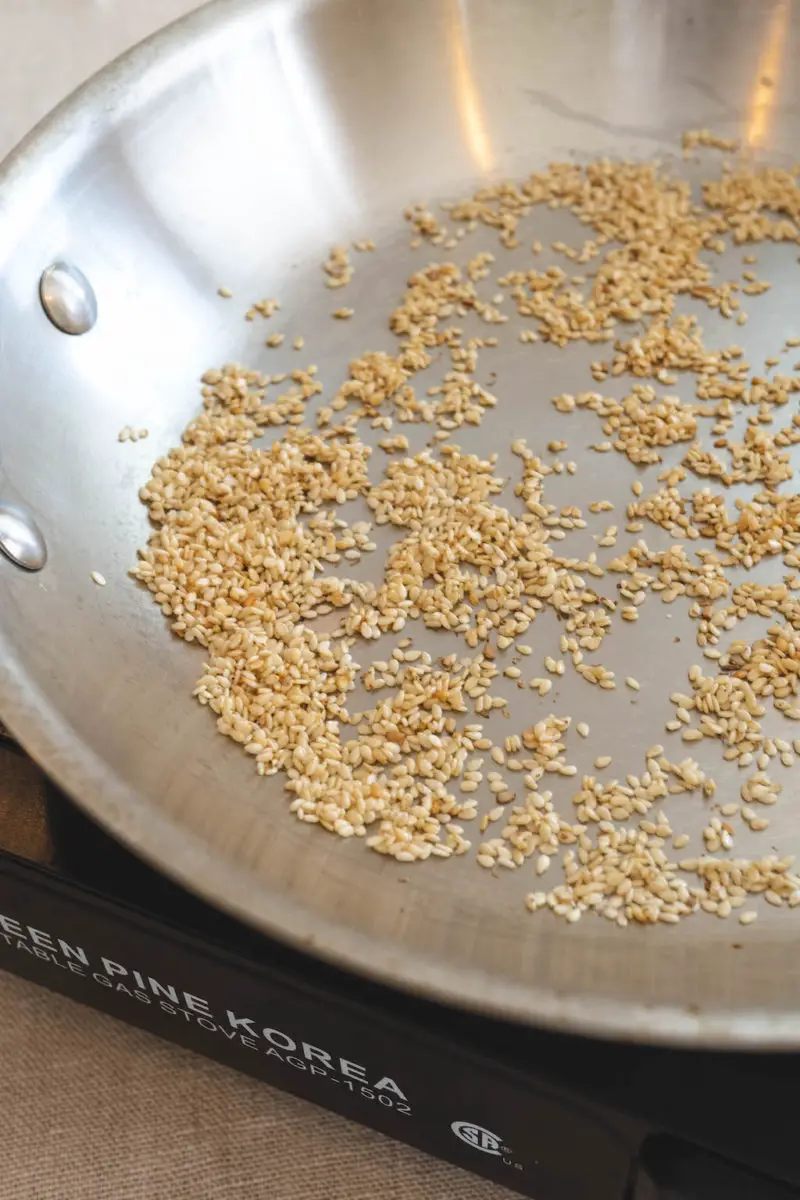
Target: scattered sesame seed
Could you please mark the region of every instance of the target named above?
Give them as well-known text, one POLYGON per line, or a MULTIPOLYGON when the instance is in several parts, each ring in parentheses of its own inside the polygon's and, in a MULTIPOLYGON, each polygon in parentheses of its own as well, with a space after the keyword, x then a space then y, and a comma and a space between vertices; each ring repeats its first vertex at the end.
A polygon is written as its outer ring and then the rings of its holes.
MULTIPOLYGON (((476 818, 483 751, 507 771, 524 772, 522 801, 497 771, 486 775, 494 805, 478 822, 496 834, 474 850, 480 866, 493 870, 556 865, 563 879, 549 892, 528 892, 524 904, 574 922, 590 910, 618 923, 674 923, 698 911, 726 918, 756 893, 775 906, 800 905, 800 882, 789 858, 731 859, 713 857, 733 847, 734 827, 712 814, 702 834, 706 855, 680 864, 697 878, 689 886, 661 847, 689 845, 661 810, 674 794, 713 798, 717 785, 690 756, 673 763, 659 744, 619 780, 572 783, 575 824, 561 816, 550 790, 579 775, 564 744, 571 717, 551 713, 496 745, 483 733, 486 720, 513 714, 497 683, 522 680, 518 662, 533 649, 518 642, 541 613, 559 620, 558 650, 537 641, 548 674, 615 691, 615 673, 596 663, 597 653, 656 601, 685 608, 696 625, 697 657, 666 728, 752 773, 742 786, 742 802, 717 809, 759 832, 770 824, 760 813, 780 800, 781 787, 765 773, 774 764, 793 766, 800 740, 767 737, 762 722, 768 710, 799 720, 800 601, 797 582, 760 582, 749 573, 765 559, 800 568, 800 498, 780 489, 792 476, 787 452, 800 442, 800 420, 779 428, 773 417, 792 412, 800 378, 751 375, 741 347, 707 348, 697 319, 674 313, 675 296, 684 293, 744 325, 740 295, 760 296, 770 285, 745 272, 745 286, 717 281, 703 251, 742 241, 773 240, 796 194, 795 177, 737 166, 704 185, 702 206, 676 204, 676 181, 651 164, 617 162, 545 169, 536 176, 536 201, 528 186, 497 185, 439 210, 412 204, 405 212, 415 244, 450 249, 483 224, 508 252, 523 246, 519 228, 539 200, 572 210, 587 228, 583 246, 553 245, 569 269, 513 270, 495 277, 493 252, 480 251, 466 265, 434 261, 414 272, 389 320, 397 350, 357 354, 308 427, 308 406, 322 391, 315 366, 270 377, 232 363, 203 375, 203 413, 187 427, 182 444, 159 460, 141 493, 155 530, 132 574, 150 590, 177 635, 202 646, 207 662, 194 694, 216 715, 218 731, 240 743, 261 775, 283 773, 295 817, 404 862, 468 853, 461 823, 476 818), (521 520, 501 505, 495 458, 463 452, 454 439, 503 400, 478 383, 478 358, 498 345, 498 337, 465 335, 461 317, 501 326, 515 306, 523 342, 593 343, 592 380, 632 377, 619 400, 588 390, 552 397, 554 411, 593 421, 604 439, 590 448, 659 473, 652 491, 637 476, 623 519, 594 542, 617 556, 571 556, 568 538, 587 527, 585 510, 551 502, 550 477, 575 473, 578 463, 541 459, 522 437, 512 443, 521 520), (462 639, 462 649, 439 660, 396 636, 417 620, 462 639), (378 548, 377 524, 396 535, 369 585, 346 574, 378 548), (433 426, 427 450, 410 455, 408 438, 389 434, 395 422, 433 426), (695 403, 665 393, 681 372, 694 374, 695 403), (419 375, 440 355, 446 361, 442 381, 426 388, 419 375), (752 614, 767 619, 753 640, 740 639, 737 626, 752 614), (372 459, 359 429, 371 429, 390 461, 372 459), (374 697, 358 715, 347 709, 358 682, 374 697), (369 521, 343 519, 350 502, 366 504, 369 521), (645 530, 666 530, 669 547, 654 551, 645 530), (678 486, 689 477, 702 479, 701 489, 685 495, 678 486), (752 499, 715 490, 752 484, 752 499), (745 406, 749 419, 743 434, 732 430, 745 406), (315 626, 317 616, 330 617, 332 633, 315 626)), ((335 246, 322 266, 328 288, 346 287, 354 274, 347 247, 335 246)), ((685 134, 684 149, 733 147, 706 129, 685 134)), ((277 300, 254 303, 246 319, 274 316, 277 300)), ((535 677, 526 686, 546 697, 554 679, 535 677)), ((612 501, 596 500, 587 513, 612 511, 612 501)), ((568 449, 565 439, 552 439, 550 454, 568 449)), ((120 442, 147 435, 127 426, 120 442)), ((353 250, 375 250, 365 238, 353 250)))
POLYGON ((102 587, 106 586, 107 580, 100 572, 94 570, 90 572, 90 577, 95 584, 102 587))
POLYGON ((127 442, 136 442, 145 439, 149 436, 149 430, 146 428, 137 429, 129 425, 124 427, 118 434, 118 441, 122 443, 127 442))
POLYGON ((326 287, 333 289, 339 288, 349 283, 352 278, 354 270, 349 258, 347 248, 342 246, 334 246, 331 250, 328 258, 323 264, 323 270, 327 276, 326 287))

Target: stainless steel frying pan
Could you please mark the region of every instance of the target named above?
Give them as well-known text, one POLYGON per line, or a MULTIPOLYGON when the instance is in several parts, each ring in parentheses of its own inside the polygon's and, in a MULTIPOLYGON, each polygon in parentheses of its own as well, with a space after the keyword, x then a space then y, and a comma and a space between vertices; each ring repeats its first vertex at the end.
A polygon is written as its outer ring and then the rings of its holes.
MULTIPOLYGON (((522 907, 532 882, 511 871, 498 880, 465 859, 408 869, 292 820, 277 780, 263 780, 190 697, 202 652, 172 639, 159 612, 125 575, 148 532, 137 489, 198 406, 197 378, 209 366, 235 358, 279 371, 292 352, 263 349, 263 332, 241 319, 253 299, 278 296, 287 333, 302 334, 328 388, 337 385, 353 352, 392 345, 384 321, 411 269, 436 253, 412 250, 399 213, 409 201, 461 196, 486 179, 525 173, 557 157, 669 155, 686 127, 710 126, 783 163, 799 150, 798 23, 789 0, 219 0, 128 54, 72 97, 30 136, 0 173, 0 501, 23 506, 42 532, 50 557, 38 574, 0 561, 0 713, 34 756, 104 827, 173 877, 256 927, 385 982, 479 1010, 570 1030, 697 1044, 800 1047, 800 925, 796 914, 766 909, 752 929, 698 915, 674 927, 620 930, 588 917, 574 927, 522 907), (39 293, 41 272, 61 259, 80 268, 97 297, 98 320, 82 337, 62 334, 43 313, 39 293), (332 243, 370 235, 381 251, 359 267, 346 299, 357 311, 352 323, 333 322, 319 267, 332 243), (150 428, 148 440, 120 445, 116 434, 126 424, 150 428)), ((635 641, 608 652, 642 681, 642 699, 614 702, 569 679, 549 704, 591 724, 598 744, 621 757, 662 730, 668 690, 681 683, 694 654, 691 631, 676 612, 672 628, 654 601, 635 641), (672 647, 683 629, 687 660, 672 647)), ((548 398, 588 384, 584 351, 519 347, 498 360, 500 405, 470 444, 502 449, 516 433, 538 438, 565 436, 548 398)), ((760 258, 774 285, 748 326, 748 353, 765 355, 800 326, 797 255, 771 247, 760 258)), ((603 493, 624 502, 629 484, 618 464, 597 458, 597 473, 570 484, 576 504, 603 493)), ((799 789, 784 776, 785 797, 774 840, 800 842, 799 789)), ((543 626, 527 639, 548 654, 554 632, 543 626)), ((555 234, 543 213, 543 241, 555 234)))

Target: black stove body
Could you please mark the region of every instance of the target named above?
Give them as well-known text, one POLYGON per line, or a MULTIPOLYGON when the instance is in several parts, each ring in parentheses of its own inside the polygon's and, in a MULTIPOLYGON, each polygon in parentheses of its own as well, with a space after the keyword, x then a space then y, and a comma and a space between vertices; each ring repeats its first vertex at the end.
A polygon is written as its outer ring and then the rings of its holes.
POLYGON ((192 897, 138 861, 84 818, 10 741, 0 744, 0 966, 502 1184, 536 1200, 784 1200, 800 1197, 800 1160, 793 1105, 800 1070, 795 1056, 713 1054, 631 1047, 544 1033, 454 1011, 354 978, 260 936, 192 897))

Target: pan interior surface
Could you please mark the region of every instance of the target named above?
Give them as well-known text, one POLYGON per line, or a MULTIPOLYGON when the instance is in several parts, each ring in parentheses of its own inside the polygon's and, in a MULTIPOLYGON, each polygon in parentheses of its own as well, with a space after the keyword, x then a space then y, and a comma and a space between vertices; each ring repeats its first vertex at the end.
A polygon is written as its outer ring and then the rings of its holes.
MULTIPOLYGON (((272 3, 222 0, 177 24, 114 64, 56 111, 4 165, 0 186, 0 501, 24 504, 44 534, 49 562, 34 576, 0 561, 0 713, 37 760, 91 815, 144 857, 218 906, 269 933, 385 982, 479 1011, 578 1032, 716 1046, 800 1047, 800 976, 794 913, 765 910, 753 930, 699 915, 671 927, 623 929, 589 916, 574 926, 525 910, 522 899, 535 880, 477 870, 473 856, 408 868, 293 820, 279 779, 263 779, 190 696, 202 668, 202 652, 173 638, 155 604, 126 576, 150 530, 138 490, 200 406, 198 379, 207 368, 232 360, 275 372, 314 362, 328 391, 340 386, 354 353, 394 346, 385 321, 413 270, 446 256, 439 247, 412 249, 401 212, 411 202, 461 198, 485 183, 526 175, 551 161, 674 156, 684 129, 711 127, 781 166, 793 163, 798 143, 800 86, 789 67, 800 47, 788 0, 675 0, 668 4, 531 0, 278 0, 272 3), (39 306, 39 277, 59 260, 76 265, 95 290, 98 322, 81 337, 64 336, 39 306), (321 266, 332 245, 372 237, 379 251, 359 257, 353 282, 341 292, 326 290, 321 266), (264 325, 243 321, 244 311, 260 297, 279 297, 286 345, 266 350, 264 325), (125 425, 150 431, 135 444, 117 442, 125 425), (330 319, 339 302, 356 310, 351 322, 330 319)), ((546 701, 531 701, 531 720, 554 710, 588 722, 606 753, 622 761, 631 744, 656 742, 694 653, 692 625, 653 602, 648 620, 617 653, 617 675, 635 675, 654 700, 608 696, 567 678, 546 701)), ((522 434, 535 446, 566 434, 550 398, 591 388, 590 348, 516 345, 498 361, 497 406, 479 428, 456 438, 468 450, 500 453, 499 470, 511 469, 509 442, 522 434)), ((747 330, 747 355, 761 360, 797 330, 797 247, 759 246, 759 270, 774 283, 747 330)), ((631 479, 608 454, 557 494, 564 505, 607 495, 624 509, 631 479)), ((800 840, 800 816, 791 812, 797 788, 787 772, 775 839, 786 853, 800 840)), ((545 211, 530 221, 532 237, 580 240, 575 219, 545 211)), ((556 624, 529 632, 539 661, 559 638, 556 624)), ((469 253, 497 248, 489 230, 470 241, 469 253)), ((709 336, 737 340, 703 314, 709 336)), ((414 631, 416 645, 433 649, 437 638, 414 631)))

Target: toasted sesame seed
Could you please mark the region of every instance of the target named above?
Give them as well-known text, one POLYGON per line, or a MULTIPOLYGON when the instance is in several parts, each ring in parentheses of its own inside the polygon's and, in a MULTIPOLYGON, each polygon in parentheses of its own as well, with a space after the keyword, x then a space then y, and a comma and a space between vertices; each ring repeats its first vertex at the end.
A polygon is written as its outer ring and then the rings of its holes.
MULTIPOLYGON (((518 662, 533 649, 518 642, 541 613, 559 620, 558 650, 539 641, 548 675, 611 692, 616 675, 594 660, 658 600, 695 620, 698 659, 666 725, 735 768, 754 768, 742 788, 742 820, 756 833, 770 823, 758 814, 779 801, 781 788, 765 774, 773 762, 792 767, 800 741, 765 735, 766 709, 798 721, 799 596, 796 582, 765 583, 751 573, 764 559, 800 568, 800 501, 780 486, 792 479, 788 451, 800 442, 800 425, 770 423, 800 390, 800 379, 752 375, 740 347, 708 349, 696 318, 675 314, 675 297, 687 294, 743 324, 740 297, 770 288, 753 273, 744 286, 718 281, 703 251, 721 249, 723 233, 735 242, 770 240, 796 192, 795 177, 765 179, 760 167, 737 166, 705 184, 701 203, 683 214, 673 180, 651 164, 614 163, 542 170, 536 177, 537 197, 576 213, 587 229, 585 246, 553 245, 570 269, 512 270, 495 278, 495 254, 480 250, 464 266, 434 261, 413 273, 389 322, 397 350, 357 353, 309 424, 308 405, 323 391, 315 368, 266 377, 234 363, 205 372, 202 415, 186 429, 183 444, 160 459, 142 493, 155 531, 132 574, 153 593, 177 635, 201 645, 208 660, 195 694, 215 715, 220 732, 240 743, 260 774, 283 774, 297 818, 406 862, 469 852, 460 822, 476 818, 482 749, 509 771, 525 771, 521 801, 497 772, 486 777, 495 804, 479 821, 497 833, 475 851, 480 866, 510 870, 556 858, 563 884, 524 897, 530 911, 546 908, 571 923, 590 910, 618 923, 675 923, 698 911, 724 919, 754 894, 793 908, 800 894, 789 860, 712 858, 733 845, 734 829, 712 811, 702 835, 708 854, 690 862, 701 887, 689 886, 667 860, 664 841, 688 845, 661 810, 675 794, 712 798, 718 786, 692 758, 671 762, 660 745, 607 785, 588 775, 574 786, 575 825, 560 815, 550 791, 578 773, 565 744, 571 717, 551 713, 493 747, 484 722, 515 717, 512 701, 494 692, 524 687, 518 662), (588 390, 552 397, 554 411, 596 423, 596 452, 619 455, 638 472, 622 522, 607 527, 585 559, 574 556, 569 539, 587 527, 586 511, 552 502, 550 477, 574 473, 580 463, 540 458, 521 436, 512 443, 521 520, 501 506, 495 454, 482 458, 460 449, 457 431, 504 401, 478 382, 478 365, 499 339, 461 330, 462 317, 503 325, 515 306, 524 342, 601 342, 590 369, 594 383, 629 375, 621 400, 588 390), (462 649, 443 658, 389 642, 413 620, 462 639, 462 649), (371 525, 396 535, 368 586, 346 575, 380 546, 371 525), (399 422, 432 426, 426 451, 410 454, 408 438, 388 435, 399 422), (391 458, 380 479, 368 474, 363 428, 391 458), (680 372, 693 372, 696 404, 665 394, 680 372), (759 635, 740 640, 738 625, 752 614, 767 619, 759 635), (421 374, 438 354, 445 362, 442 380, 426 387, 421 374), (351 501, 367 504, 368 528, 341 516, 351 501), (751 498, 716 494, 711 483, 752 485, 751 498), (645 531, 653 525, 671 536, 667 550, 652 550, 645 531), (363 713, 348 711, 358 681, 370 696, 363 713), (700 477, 703 489, 684 496, 678 484, 700 477), (745 432, 734 434, 734 417, 748 405, 745 432), (643 471, 655 465, 658 485, 647 491, 643 471), (582 289, 589 260, 598 286, 582 289), (324 635, 314 620, 324 614, 334 631, 324 635)), ((531 244, 520 228, 533 206, 528 188, 502 184, 438 209, 413 204, 404 212, 416 244, 455 250, 462 238, 484 224, 508 252, 531 244)), ((346 287, 354 275, 348 247, 334 246, 321 268, 328 288, 346 287)), ((730 147, 707 129, 685 135, 685 149, 730 147)), ((246 319, 274 316, 277 300, 254 303, 246 319)), ((554 679, 536 677, 526 686, 546 697, 554 679)), ((590 502, 590 514, 612 511, 610 499, 590 502)), ((569 448, 557 437, 547 442, 551 455, 569 448)), ((739 806, 725 803, 720 816, 735 816, 739 806)), ((126 427, 133 442, 147 432, 126 427)), ((368 238, 351 248, 374 250, 368 238)))
POLYGON ((553 685, 552 680, 540 677, 535 677, 529 682, 529 687, 538 690, 540 695, 544 695, 551 691, 553 685))

